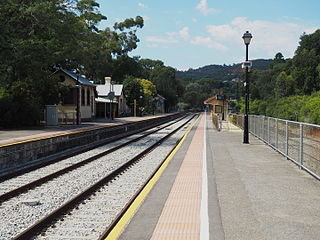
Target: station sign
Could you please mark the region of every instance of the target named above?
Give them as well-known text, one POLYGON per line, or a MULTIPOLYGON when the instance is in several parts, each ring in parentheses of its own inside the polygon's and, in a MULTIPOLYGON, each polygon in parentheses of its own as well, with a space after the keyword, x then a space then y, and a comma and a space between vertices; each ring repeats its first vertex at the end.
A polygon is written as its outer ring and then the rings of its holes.
POLYGON ((225 100, 226 99, 226 95, 217 95, 217 100, 225 100))
POLYGON ((252 66, 252 61, 246 61, 242 63, 242 68, 247 68, 245 67, 251 68, 252 66))

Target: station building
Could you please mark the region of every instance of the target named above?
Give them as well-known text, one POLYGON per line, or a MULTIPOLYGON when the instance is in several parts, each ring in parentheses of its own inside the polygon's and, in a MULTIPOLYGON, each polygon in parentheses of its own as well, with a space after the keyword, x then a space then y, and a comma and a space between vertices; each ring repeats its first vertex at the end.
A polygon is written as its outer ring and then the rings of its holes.
POLYGON ((96 90, 96 85, 88 80, 83 76, 79 76, 75 73, 61 68, 54 73, 59 76, 60 82, 69 87, 68 92, 63 95, 63 99, 61 103, 57 105, 59 122, 70 121, 75 121, 76 117, 77 97, 77 92, 79 89, 79 99, 80 115, 81 121, 89 121, 94 119, 96 110, 95 102, 96 90))
POLYGON ((96 105, 96 116, 99 117, 109 118, 112 114, 113 117, 119 117, 126 116, 130 114, 130 110, 126 103, 126 99, 124 94, 123 85, 121 84, 112 84, 111 79, 110 77, 106 77, 105 80, 105 84, 100 84, 96 85, 96 88, 98 97, 96 99, 95 97, 96 105))

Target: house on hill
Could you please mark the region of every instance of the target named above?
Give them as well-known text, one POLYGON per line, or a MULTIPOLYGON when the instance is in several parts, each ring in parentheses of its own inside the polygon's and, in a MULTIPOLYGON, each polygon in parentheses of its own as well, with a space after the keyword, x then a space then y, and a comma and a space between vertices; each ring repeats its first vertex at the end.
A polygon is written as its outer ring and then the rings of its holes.
POLYGON ((130 110, 127 105, 126 103, 126 99, 124 93, 123 85, 121 84, 112 84, 111 82, 111 78, 106 76, 105 80, 105 84, 101 84, 97 85, 97 89, 96 87, 98 97, 95 99, 96 103, 96 116, 99 117, 110 118, 110 116, 115 117, 117 117, 126 116, 130 114, 130 110))
POLYGON ((68 92, 63 96, 63 100, 58 106, 58 117, 64 121, 68 121, 72 120, 74 122, 76 118, 77 98, 77 91, 79 91, 79 99, 80 119, 83 121, 93 120, 95 117, 95 105, 96 85, 91 82, 83 76, 78 76, 75 72, 69 71, 61 68, 54 73, 59 76, 60 82, 69 87, 68 92))

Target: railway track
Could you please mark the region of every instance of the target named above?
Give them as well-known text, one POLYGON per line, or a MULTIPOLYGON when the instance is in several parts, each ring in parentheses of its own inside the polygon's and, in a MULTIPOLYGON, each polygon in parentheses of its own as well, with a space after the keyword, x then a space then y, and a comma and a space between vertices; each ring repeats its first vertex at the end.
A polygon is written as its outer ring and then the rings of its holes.
POLYGON ((131 136, 127 142, 109 149, 104 149, 98 153, 98 157, 87 158, 67 167, 67 170, 60 170, 53 172, 49 178, 25 189, 2 198, 2 203, 0 210, 1 239, 28 239, 36 237, 36 239, 91 239, 97 239, 102 232, 100 228, 106 228, 118 213, 139 188, 159 163, 159 156, 165 152, 156 148, 161 142, 174 141, 167 145, 171 147, 177 139, 171 138, 167 140, 170 136, 174 134, 192 119, 192 115, 184 119, 161 126, 137 137, 131 136), (146 154, 150 157, 152 152, 157 154, 153 156, 155 161, 150 160, 146 157, 142 158, 146 154), (116 205, 110 203, 113 198, 117 198, 116 205), (107 216, 108 219, 100 220, 99 216, 107 216), (56 173, 62 171, 62 176, 56 173), (126 191, 120 191, 125 186, 126 191), (74 234, 69 233, 75 230, 74 234), (141 177, 143 171, 145 175, 141 177), (45 233, 43 229, 47 229, 45 233))
POLYGON ((133 135, 112 143, 108 145, 104 145, 97 148, 93 150, 77 155, 73 157, 64 159, 57 162, 48 166, 43 167, 36 169, 36 171, 29 172, 14 178, 1 182, 0 193, 0 203, 22 193, 39 185, 49 181, 55 178, 85 165, 95 160, 113 152, 129 144, 139 140, 149 135, 159 131, 179 121, 184 118, 181 118, 148 130, 142 133, 133 135))
MULTIPOLYGON (((88 144, 84 146, 74 146, 64 151, 45 157, 27 165, 20 168, 19 167, 6 173, 0 171, 0 183, 6 180, 11 179, 35 170, 49 165, 71 157, 81 154, 105 145, 130 136, 136 134, 142 133, 148 130, 182 117, 187 113, 181 113, 179 114, 175 114, 168 118, 160 118, 152 123, 147 122, 146 120, 139 122, 139 128, 137 128, 135 123, 122 124, 118 126, 113 126, 109 128, 105 131, 94 137, 88 136, 92 141, 88 144)), ((38 147, 34 147, 32 150, 36 149, 38 147)), ((10 152, 6 154, 14 154, 10 152)), ((14 153, 19 155, 19 152, 14 153)), ((50 145, 44 145, 48 147, 50 145)), ((79 139, 82 137, 80 135, 79 139)))

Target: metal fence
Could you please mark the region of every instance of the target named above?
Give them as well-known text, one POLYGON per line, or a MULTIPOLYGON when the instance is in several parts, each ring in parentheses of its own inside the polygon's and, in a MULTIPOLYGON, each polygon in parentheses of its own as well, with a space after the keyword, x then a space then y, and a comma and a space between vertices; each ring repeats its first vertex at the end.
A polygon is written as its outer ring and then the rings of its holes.
MULTIPOLYGON (((300 168, 305 170, 315 177, 320 180, 320 125, 311 124, 286 120, 263 116, 251 115, 249 117, 249 132, 254 135, 278 151, 286 157, 298 165, 300 168)), ((233 120, 239 127, 243 127, 243 116, 237 115, 233 115, 233 120)))

